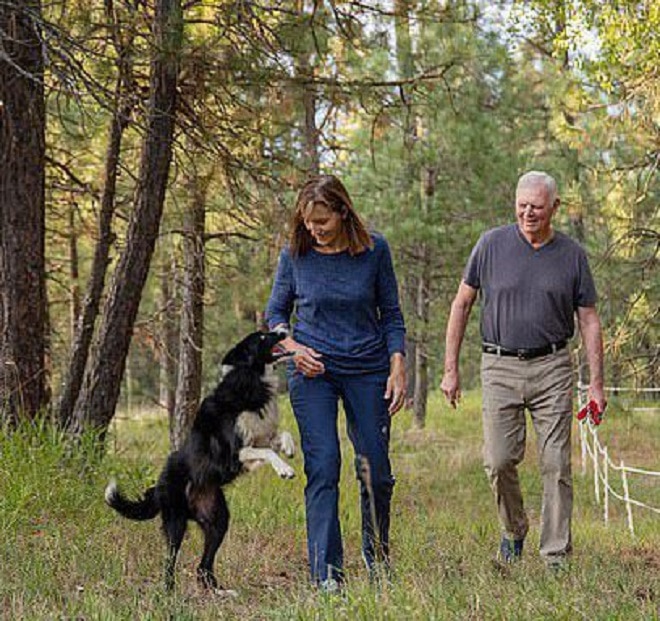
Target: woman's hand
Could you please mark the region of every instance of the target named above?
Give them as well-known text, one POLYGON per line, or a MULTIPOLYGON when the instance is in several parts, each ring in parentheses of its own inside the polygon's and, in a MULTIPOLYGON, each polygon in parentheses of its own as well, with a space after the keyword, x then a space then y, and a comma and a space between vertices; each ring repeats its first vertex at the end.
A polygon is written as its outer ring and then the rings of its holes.
POLYGON ((386 391, 384 397, 391 401, 388 410, 391 416, 397 412, 403 407, 405 400, 407 383, 406 378, 405 363, 405 359, 402 353, 394 353, 390 359, 390 373, 387 380, 386 391))
POLYGON ((294 352, 293 361, 296 369, 306 377, 314 377, 324 373, 326 369, 320 359, 322 355, 311 348, 296 342, 292 337, 287 337, 280 342, 281 347, 290 352, 294 352))

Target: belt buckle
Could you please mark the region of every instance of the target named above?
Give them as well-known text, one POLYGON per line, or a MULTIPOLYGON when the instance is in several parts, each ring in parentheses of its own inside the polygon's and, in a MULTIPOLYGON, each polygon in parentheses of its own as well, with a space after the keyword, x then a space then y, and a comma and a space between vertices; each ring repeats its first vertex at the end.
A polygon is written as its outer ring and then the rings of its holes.
POLYGON ((529 350, 525 349, 518 349, 516 353, 519 360, 524 361, 522 360, 527 360, 529 356, 529 350))

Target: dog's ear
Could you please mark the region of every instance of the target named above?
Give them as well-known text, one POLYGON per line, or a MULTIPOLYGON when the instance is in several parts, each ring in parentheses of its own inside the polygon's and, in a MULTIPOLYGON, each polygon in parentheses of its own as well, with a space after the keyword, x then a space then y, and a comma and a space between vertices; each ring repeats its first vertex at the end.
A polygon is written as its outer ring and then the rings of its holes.
POLYGON ((254 360, 254 355, 250 348, 245 346, 244 342, 241 342, 230 350, 225 356, 222 361, 222 365, 234 367, 239 366, 250 366, 254 360))
POLYGON ((259 351, 259 343, 263 340, 264 336, 262 332, 253 332, 246 337, 233 347, 225 356, 222 361, 222 365, 239 366, 251 366, 256 362, 259 351))

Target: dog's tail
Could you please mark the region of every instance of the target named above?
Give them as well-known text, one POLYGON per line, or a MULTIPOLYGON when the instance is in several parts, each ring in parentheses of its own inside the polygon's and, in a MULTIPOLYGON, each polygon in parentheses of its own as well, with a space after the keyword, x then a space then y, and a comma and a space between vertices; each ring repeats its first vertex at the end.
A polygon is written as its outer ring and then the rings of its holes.
POLYGON ((149 487, 145 492, 143 498, 134 501, 127 498, 119 491, 116 481, 111 480, 105 490, 105 499, 107 504, 123 516, 129 519, 142 521, 152 519, 156 517, 160 511, 156 496, 156 487, 149 487))

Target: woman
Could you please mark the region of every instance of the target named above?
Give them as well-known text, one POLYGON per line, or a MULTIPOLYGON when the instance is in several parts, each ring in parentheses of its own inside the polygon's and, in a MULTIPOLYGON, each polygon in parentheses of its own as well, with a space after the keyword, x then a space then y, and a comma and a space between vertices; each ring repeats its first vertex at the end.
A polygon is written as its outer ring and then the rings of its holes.
POLYGON ((371 576, 379 561, 388 569, 390 503, 394 482, 389 457, 390 417, 403 406, 406 386, 404 355, 404 322, 399 306, 397 286, 388 245, 383 237, 368 233, 342 183, 331 174, 311 178, 300 191, 293 216, 289 246, 282 251, 267 311, 268 328, 288 331, 291 316, 295 309, 296 322, 292 333, 281 344, 295 354, 287 370, 290 398, 301 436, 307 482, 305 492, 309 562, 312 580, 327 592, 338 589, 343 579, 343 551, 338 512, 340 453, 338 430, 338 399, 342 400, 346 415, 348 434, 355 450, 357 472, 361 487, 362 553, 371 576))

